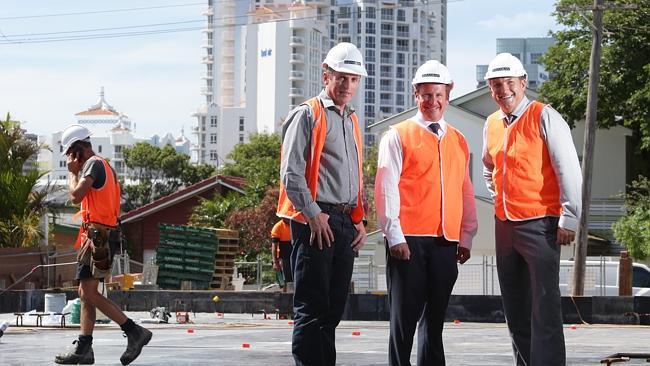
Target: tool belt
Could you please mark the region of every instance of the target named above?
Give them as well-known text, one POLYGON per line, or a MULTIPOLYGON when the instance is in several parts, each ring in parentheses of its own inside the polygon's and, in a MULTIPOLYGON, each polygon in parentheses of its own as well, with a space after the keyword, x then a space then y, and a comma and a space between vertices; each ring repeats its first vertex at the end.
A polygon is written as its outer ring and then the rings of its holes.
POLYGON ((96 223, 83 223, 82 227, 85 233, 80 250, 77 255, 77 260, 79 264, 91 266, 93 278, 102 279, 110 274, 113 256, 114 244, 119 243, 120 233, 118 228, 111 227, 96 223))

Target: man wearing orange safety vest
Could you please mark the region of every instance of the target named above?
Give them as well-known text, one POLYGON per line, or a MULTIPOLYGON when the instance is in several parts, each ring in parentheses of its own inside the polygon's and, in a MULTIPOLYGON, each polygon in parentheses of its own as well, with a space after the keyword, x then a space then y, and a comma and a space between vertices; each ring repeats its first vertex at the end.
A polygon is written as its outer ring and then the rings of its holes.
POLYGON ((62 150, 67 157, 67 167, 69 171, 69 193, 71 201, 75 204, 81 204, 82 225, 76 247, 79 249, 76 279, 80 282, 78 292, 82 302, 80 318, 80 334, 72 351, 55 356, 56 364, 94 364, 94 355, 92 347, 93 333, 97 309, 119 325, 126 335, 128 344, 119 361, 126 366, 138 357, 142 349, 151 340, 152 332, 136 324, 124 314, 116 304, 98 292, 98 285, 110 272, 113 255, 119 247, 118 217, 120 210, 120 188, 116 174, 105 159, 95 155, 90 142, 91 131, 81 125, 71 125, 63 131, 61 139, 62 150))
POLYGON ((341 319, 349 290, 355 255, 365 242, 364 213, 362 205, 362 141, 358 118, 349 102, 356 93, 362 77, 367 75, 360 52, 353 44, 344 42, 336 45, 328 53, 322 64, 324 89, 319 95, 306 101, 290 112, 284 124, 280 176, 281 187, 277 215, 290 221, 293 248, 291 261, 294 283, 294 322, 292 350, 296 365, 332 365, 336 364, 335 330, 341 319))
POLYGON ((500 53, 492 60, 485 76, 490 88, 492 97, 500 109, 488 117, 484 128, 483 149, 484 176, 494 200, 497 267, 505 315, 511 336, 516 365, 539 366, 562 366, 566 363, 559 283, 560 245, 569 245, 574 239, 581 212, 581 171, 568 124, 553 108, 536 101, 529 101, 524 94, 527 82, 526 72, 519 60, 509 53, 500 53))
POLYGON ((383 137, 379 146, 375 193, 378 219, 388 247, 387 272, 390 312, 389 360, 391 366, 409 366, 415 330, 419 319, 417 365, 446 365, 442 337, 443 324, 449 299, 458 274, 457 262, 463 263, 469 259, 472 240, 477 230, 477 223, 473 189, 469 174, 469 150, 464 136, 444 119, 444 112, 449 102, 449 94, 453 84, 449 71, 439 61, 431 60, 419 67, 412 82, 418 111, 414 117, 393 126, 383 137))
POLYGON ((287 288, 287 283, 292 282, 292 277, 290 260, 292 251, 291 240, 291 234, 289 225, 281 218, 273 227, 271 231, 271 240, 272 244, 271 251, 273 259, 273 269, 277 272, 281 272, 284 280, 280 285, 283 287, 283 291, 286 292, 287 288))

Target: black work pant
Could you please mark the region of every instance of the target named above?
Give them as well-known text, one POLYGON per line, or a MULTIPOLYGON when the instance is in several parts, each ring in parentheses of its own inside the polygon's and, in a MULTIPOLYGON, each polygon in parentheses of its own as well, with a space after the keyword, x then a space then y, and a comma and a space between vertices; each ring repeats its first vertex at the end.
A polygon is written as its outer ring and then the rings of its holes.
POLYGON ((405 237, 411 253, 409 260, 399 260, 392 257, 387 248, 387 281, 389 294, 390 314, 389 360, 390 366, 404 366, 411 365, 410 360, 414 334, 419 319, 418 336, 417 365, 428 366, 436 366, 445 365, 445 360, 442 333, 445 316, 450 296, 458 275, 456 255, 457 251, 457 243, 448 241, 444 238, 424 237, 407 237, 405 237))
POLYGON ((515 364, 519 366, 562 366, 566 364, 561 305, 561 296, 559 288, 559 269, 560 247, 556 242, 558 217, 545 217, 537 219, 516 222, 495 220, 497 267, 505 315, 512 340, 515 364))
POLYGON ((334 241, 330 248, 325 245, 321 251, 316 244, 310 245, 310 226, 295 221, 291 221, 291 230, 293 247, 291 264, 293 269, 294 289, 293 309, 294 313, 294 324, 292 342, 292 351, 296 365, 336 365, 335 332, 343 313, 349 289, 353 268, 355 254, 351 247, 356 231, 348 214, 333 212, 325 212, 330 215, 329 224, 334 234, 334 241))

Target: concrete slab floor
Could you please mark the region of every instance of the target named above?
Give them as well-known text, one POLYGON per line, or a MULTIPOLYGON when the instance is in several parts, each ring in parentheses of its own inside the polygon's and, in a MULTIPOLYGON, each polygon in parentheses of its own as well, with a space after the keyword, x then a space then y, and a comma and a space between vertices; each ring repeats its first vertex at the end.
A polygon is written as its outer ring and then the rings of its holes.
MULTIPOLYGON (((287 320, 264 320, 262 314, 225 314, 223 318, 207 313, 189 314, 193 324, 175 324, 173 315, 170 324, 145 324, 154 334, 153 339, 133 365, 238 365, 255 366, 292 365, 291 348, 291 335, 292 327, 287 320)), ((601 358, 617 352, 650 352, 650 326, 578 325, 575 330, 570 326, 565 326, 568 365, 598 365, 601 358)), ((35 327, 35 317, 25 317, 25 327, 15 327, 15 317, 11 314, 0 314, 0 321, 9 321, 11 326, 0 340, 0 365, 52 365, 54 355, 65 350, 77 336, 79 327, 71 326, 65 329, 53 327, 35 327)), ((512 365, 512 360, 508 332, 505 324, 467 323, 463 322, 459 324, 445 323, 444 338, 448 365, 512 365)), ((337 331, 338 365, 387 365, 388 322, 343 321, 337 331)), ((97 365, 119 365, 119 358, 126 345, 126 341, 117 325, 112 324, 98 324, 95 331, 93 347, 97 365)), ((130 311, 127 315, 137 321, 149 318, 149 313, 130 311)), ((619 365, 648 364, 639 360, 619 365)), ((415 365, 416 357, 414 348, 412 361, 415 365)))

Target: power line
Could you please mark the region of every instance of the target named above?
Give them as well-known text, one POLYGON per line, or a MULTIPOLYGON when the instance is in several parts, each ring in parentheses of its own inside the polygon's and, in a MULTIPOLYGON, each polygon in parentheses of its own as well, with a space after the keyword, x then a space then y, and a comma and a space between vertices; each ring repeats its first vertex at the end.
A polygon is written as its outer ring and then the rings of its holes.
POLYGON ((156 9, 169 8, 190 6, 205 5, 205 2, 197 2, 195 3, 175 4, 171 5, 151 6, 147 7, 127 8, 113 9, 90 11, 79 12, 59 13, 48 14, 34 15, 16 16, 4 17, 0 17, 0 20, 32 19, 35 18, 56 17, 61 16, 70 16, 83 15, 96 14, 109 13, 124 12, 145 10, 156 9))
MULTIPOLYGON (((113 33, 86 34, 55 37, 41 37, 29 38, 32 36, 37 36, 61 34, 95 32, 109 30, 128 29, 198 22, 205 22, 205 20, 198 20, 194 21, 184 21, 143 25, 138 25, 67 31, 23 34, 9 35, 5 37, 5 41, 0 41, 0 45, 14 44, 43 43, 71 41, 94 39, 110 38, 131 37, 145 35, 151 35, 182 32, 205 29, 205 27, 172 28, 144 31, 113 33), (17 39, 12 39, 8 37, 24 37, 17 39)), ((248 25, 254 25, 270 23, 278 23, 296 20, 321 19, 326 19, 332 15, 330 12, 318 15, 301 17, 287 18, 257 22, 233 24, 211 25, 213 29, 230 28, 248 25)), ((353 9, 345 12, 340 11, 334 14, 338 16, 342 14, 350 15, 368 12, 368 10, 353 9)), ((216 18, 219 20, 231 20, 243 18, 250 19, 250 15, 235 16, 216 18)), ((442 1, 413 5, 411 8, 425 7, 429 5, 442 3, 442 1)), ((294 10, 283 10, 279 11, 275 11, 274 14, 283 14, 290 13, 294 10)), ((141 9, 158 8, 156 7, 150 7, 146 8, 131 8, 134 9, 141 9)), ((464 0, 450 0, 449 2, 459 2, 464 0)))

